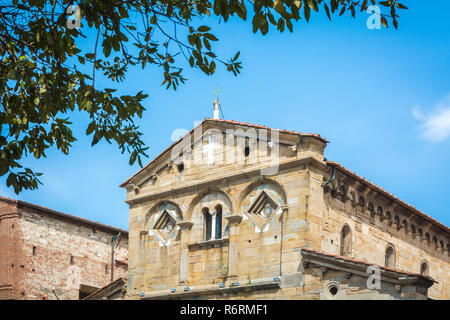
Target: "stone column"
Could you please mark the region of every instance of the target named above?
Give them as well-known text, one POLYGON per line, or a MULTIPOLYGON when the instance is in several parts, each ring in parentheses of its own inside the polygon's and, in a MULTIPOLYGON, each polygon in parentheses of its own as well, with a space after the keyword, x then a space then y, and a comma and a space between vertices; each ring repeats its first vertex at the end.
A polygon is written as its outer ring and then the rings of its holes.
POLYGON ((216 211, 210 211, 211 219, 212 219, 211 226, 211 240, 216 239, 216 211))
POLYGON ((193 224, 192 222, 188 221, 183 221, 176 224, 180 227, 180 267, 179 282, 184 283, 188 281, 188 275, 189 265, 188 261, 189 255, 188 243, 189 239, 189 232, 193 224))
POLYGON ((229 252, 228 250, 229 259, 228 268, 230 277, 236 277, 238 273, 238 250, 237 243, 239 239, 238 233, 238 226, 242 219, 242 215, 235 214, 233 215, 227 216, 224 218, 228 221, 229 227, 229 252))

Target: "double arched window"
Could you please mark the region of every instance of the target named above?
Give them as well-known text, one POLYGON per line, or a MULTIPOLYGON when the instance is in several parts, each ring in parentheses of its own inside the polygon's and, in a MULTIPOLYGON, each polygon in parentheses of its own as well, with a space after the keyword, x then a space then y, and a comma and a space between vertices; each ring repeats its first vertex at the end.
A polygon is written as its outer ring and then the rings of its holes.
POLYGON ((213 211, 208 208, 203 208, 202 211, 204 219, 204 225, 205 229, 204 236, 205 241, 216 239, 222 239, 222 206, 217 204, 213 211))

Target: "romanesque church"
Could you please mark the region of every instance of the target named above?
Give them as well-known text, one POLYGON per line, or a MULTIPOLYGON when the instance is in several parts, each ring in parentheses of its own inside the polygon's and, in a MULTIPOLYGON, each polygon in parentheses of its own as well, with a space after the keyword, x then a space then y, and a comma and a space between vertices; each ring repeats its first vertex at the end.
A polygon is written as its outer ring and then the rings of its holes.
POLYGON ((317 134, 273 129, 258 125, 215 118, 206 119, 121 185, 127 192, 126 202, 129 206, 128 281, 125 299, 382 299, 449 299, 449 228, 383 189, 339 164, 325 159, 324 152, 329 141, 317 134))

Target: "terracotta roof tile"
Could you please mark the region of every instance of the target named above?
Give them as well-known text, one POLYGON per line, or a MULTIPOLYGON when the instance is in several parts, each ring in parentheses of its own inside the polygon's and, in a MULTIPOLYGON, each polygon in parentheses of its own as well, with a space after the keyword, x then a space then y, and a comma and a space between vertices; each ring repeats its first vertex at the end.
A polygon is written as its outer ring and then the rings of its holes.
POLYGON ((119 278, 98 289, 87 296, 81 299, 82 300, 86 300, 93 296, 99 292, 110 286, 111 286, 120 281, 124 281, 125 283, 127 282, 127 278, 125 277, 119 277, 119 278))
POLYGON ((360 260, 353 258, 337 255, 323 252, 315 249, 307 248, 302 248, 301 251, 305 251, 325 256, 330 257, 341 260, 362 264, 369 266, 375 266, 381 269, 411 276, 424 278, 432 281, 435 282, 431 277, 425 276, 419 273, 416 273, 403 270, 399 269, 392 268, 372 263, 369 262, 364 260, 360 260))

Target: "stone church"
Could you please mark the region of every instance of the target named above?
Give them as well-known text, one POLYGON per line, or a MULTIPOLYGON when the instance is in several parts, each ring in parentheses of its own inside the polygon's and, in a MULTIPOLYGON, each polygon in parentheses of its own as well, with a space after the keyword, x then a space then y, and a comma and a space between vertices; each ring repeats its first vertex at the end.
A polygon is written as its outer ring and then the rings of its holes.
POLYGON ((252 124, 220 119, 206 119, 121 185, 127 190, 126 202, 129 206, 129 261, 126 299, 450 299, 449 262, 449 228, 367 180, 335 162, 326 160, 323 153, 329 141, 316 134, 273 129, 252 124))

